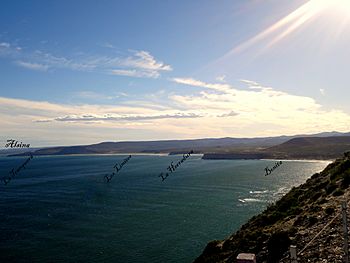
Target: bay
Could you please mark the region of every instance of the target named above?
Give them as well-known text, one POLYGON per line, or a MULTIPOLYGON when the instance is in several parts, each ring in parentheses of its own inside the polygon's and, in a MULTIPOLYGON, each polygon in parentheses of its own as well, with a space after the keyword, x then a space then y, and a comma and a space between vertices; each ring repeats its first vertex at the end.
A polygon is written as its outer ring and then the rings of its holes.
MULTIPOLYGON (((168 262, 192 262, 202 251, 208 242, 215 239, 223 239, 235 231, 251 217, 257 214, 293 187, 305 182, 311 175, 324 169, 329 162, 325 161, 285 161, 268 176, 265 176, 265 166, 273 167, 275 160, 202 160, 200 155, 193 155, 189 158, 163 181, 158 176, 161 172, 165 172, 171 161, 175 163, 181 159, 182 155, 134 155, 114 177, 108 184, 104 179, 104 175, 113 173, 113 166, 129 155, 88 155, 83 156, 34 156, 30 163, 6 185, 0 183, 0 262, 168 262)), ((19 157, 0 157, 0 176, 7 176, 10 170, 21 164, 26 159, 19 157)))

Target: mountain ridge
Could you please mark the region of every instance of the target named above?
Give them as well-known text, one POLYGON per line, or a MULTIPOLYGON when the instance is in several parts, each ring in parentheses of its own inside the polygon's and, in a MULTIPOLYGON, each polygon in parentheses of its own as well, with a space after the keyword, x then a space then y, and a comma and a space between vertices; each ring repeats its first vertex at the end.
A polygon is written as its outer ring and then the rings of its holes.
MULTIPOLYGON (((208 153, 212 152, 219 153, 228 153, 236 151, 245 152, 259 151, 261 149, 272 147, 285 142, 291 139, 302 137, 313 137, 311 136, 325 137, 331 135, 334 137, 349 135, 350 137, 350 133, 328 132, 322 133, 308 135, 283 136, 269 137, 245 138, 232 138, 228 137, 222 138, 208 138, 202 139, 180 140, 143 141, 104 142, 87 145, 63 146, 41 148, 32 152, 35 155, 55 155, 78 154, 102 154, 125 153, 181 153, 188 152, 189 148, 193 149, 196 153, 208 153)), ((29 153, 12 154, 11 156, 23 156, 29 153)))

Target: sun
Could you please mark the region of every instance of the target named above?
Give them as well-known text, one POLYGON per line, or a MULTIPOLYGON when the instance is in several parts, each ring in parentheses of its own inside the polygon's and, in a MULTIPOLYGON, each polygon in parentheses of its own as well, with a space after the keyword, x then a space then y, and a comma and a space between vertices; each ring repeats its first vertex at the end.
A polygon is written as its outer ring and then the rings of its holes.
POLYGON ((320 11, 335 11, 339 12, 346 13, 350 14, 350 0, 312 0, 307 3, 307 4, 310 9, 316 9, 320 11))

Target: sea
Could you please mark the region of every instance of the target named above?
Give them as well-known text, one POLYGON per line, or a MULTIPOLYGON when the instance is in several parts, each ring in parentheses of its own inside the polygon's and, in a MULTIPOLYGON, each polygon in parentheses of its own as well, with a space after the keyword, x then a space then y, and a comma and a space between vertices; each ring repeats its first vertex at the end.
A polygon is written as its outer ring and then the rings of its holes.
MULTIPOLYGON (((266 177, 264 167, 272 168, 277 160, 202 160, 200 155, 191 155, 171 174, 167 169, 171 162, 176 163, 182 159, 182 155, 133 155, 109 183, 103 177, 113 173, 115 164, 122 162, 129 155, 34 156, 12 179, 7 185, 0 181, 0 262, 69 262, 166 263, 193 262, 201 253, 209 241, 224 239, 234 232, 251 217, 259 213, 293 187, 304 183, 311 175, 324 169, 330 161, 285 161, 266 177), (169 175, 163 182, 159 175, 168 171, 169 175)), ((0 178, 7 176, 12 169, 18 169, 28 157, 0 157, 0 178)))

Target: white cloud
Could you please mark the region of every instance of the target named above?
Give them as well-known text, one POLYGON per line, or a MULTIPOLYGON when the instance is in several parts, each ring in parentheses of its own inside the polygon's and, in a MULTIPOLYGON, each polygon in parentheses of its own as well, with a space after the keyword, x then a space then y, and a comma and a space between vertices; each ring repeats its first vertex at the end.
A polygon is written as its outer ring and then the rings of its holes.
POLYGON ((16 61, 16 64, 22 67, 33 70, 40 71, 47 71, 49 67, 46 65, 36 63, 32 63, 23 61, 16 61))
POLYGON ((84 99, 105 100, 110 100, 115 99, 120 97, 120 93, 119 95, 107 95, 99 93, 92 91, 78 91, 80 92, 75 92, 72 94, 74 98, 75 97, 84 99))
POLYGON ((172 81, 177 83, 180 84, 188 85, 197 87, 201 87, 210 89, 221 92, 229 92, 229 93, 233 91, 233 89, 230 85, 226 84, 216 83, 208 83, 198 80, 196 80, 192 78, 173 78, 172 81))
MULTIPOLYGON (((77 71, 95 72, 100 73, 126 76, 131 77, 158 78, 162 72, 167 72, 172 71, 172 67, 165 63, 156 59, 150 52, 142 50, 138 51, 130 51, 126 54, 118 56, 101 56, 97 55, 91 56, 87 54, 80 54, 80 56, 70 57, 59 56, 38 50, 24 52, 20 47, 11 45, 10 43, 2 42, 0 45, 0 56, 17 61, 16 65, 35 70, 60 69, 67 69, 77 71)), ((113 45, 106 45, 112 49, 113 45)))
POLYGON ((14 46, 7 42, 1 42, 0 45, 0 56, 3 57, 13 57, 18 55, 19 53, 20 55, 21 48, 17 46, 14 46))
POLYGON ((217 81, 222 82, 226 82, 225 78, 226 80, 226 75, 219 75, 221 76, 217 76, 216 79, 217 81))
POLYGON ((139 77, 137 78, 146 77, 153 78, 157 78, 161 75, 156 71, 146 71, 131 69, 133 70, 121 69, 113 69, 115 70, 111 70, 111 74, 114 75, 126 76, 133 77, 139 77))
POLYGON ((268 136, 272 135, 310 133, 331 130, 348 131, 349 127, 350 116, 342 111, 336 109, 326 110, 312 98, 304 96, 298 96, 279 91, 272 88, 263 86, 256 82, 247 80, 242 81, 249 85, 250 90, 240 90, 228 85, 220 86, 223 84, 208 83, 190 78, 178 78, 173 80, 178 83, 195 86, 213 89, 222 93, 210 93, 202 90, 199 94, 173 95, 170 98, 180 107, 189 110, 208 113, 206 118, 201 119, 201 127, 207 127, 212 135, 215 129, 218 136, 268 136), (235 117, 230 119, 230 123, 227 123, 226 119, 216 117, 229 117, 229 115, 235 117))
POLYGON ((238 115, 240 114, 233 111, 230 112, 225 114, 218 115, 217 117, 233 117, 238 115))
POLYGON ((1 43, 0 44, 0 48, 10 48, 11 45, 9 43, 3 42, 1 43))
MULTIPOLYGON (((136 121, 164 119, 173 119, 198 118, 202 116, 201 114, 191 111, 185 111, 179 112, 178 110, 170 109, 163 109, 162 114, 159 114, 159 111, 152 108, 152 105, 148 106, 135 106, 121 105, 117 106, 113 105, 97 105, 91 104, 75 105, 57 104, 48 102, 24 100, 20 99, 15 99, 0 97, 0 103, 2 106, 0 109, 0 115, 7 116, 9 120, 15 116, 17 117, 26 116, 27 122, 46 122, 53 121, 68 122, 91 121, 100 121, 107 123, 110 121, 125 121, 122 123, 129 122, 129 126, 136 121)), ((84 94, 89 96, 94 94, 88 93, 84 94)))
POLYGON ((82 61, 66 58, 67 57, 56 56, 49 53, 43 52, 37 49, 34 53, 29 55, 28 58, 34 61, 33 63, 41 63, 47 65, 51 68, 60 69, 67 69, 81 71, 91 71, 97 68, 97 65, 92 64, 88 61, 82 61))
POLYGON ((114 49, 117 48, 112 44, 108 42, 105 43, 100 46, 107 48, 114 49))
MULTIPOLYGON (((173 119, 194 118, 198 118, 203 116, 197 114, 191 113, 173 113, 175 114, 151 115, 116 115, 112 114, 98 115, 87 114, 78 116, 79 115, 69 115, 61 117, 58 117, 52 120, 51 121, 76 122, 84 122, 107 121, 142 121, 146 120, 169 119, 173 119)), ((39 120, 39 122, 43 122, 43 120, 39 120)), ((51 120, 46 120, 49 121, 51 120)))
POLYGON ((242 79, 240 79, 240 83, 241 82, 247 85, 250 89, 267 90, 272 90, 272 88, 270 87, 263 86, 260 84, 254 81, 242 79))
POLYGON ((320 91, 320 92, 324 97, 325 95, 325 90, 321 88, 320 91))
POLYGON ((127 69, 113 69, 111 74, 126 76, 139 77, 158 78, 161 71, 170 71, 172 70, 171 66, 164 63, 160 61, 156 61, 154 57, 150 53, 146 51, 133 51, 133 55, 126 58, 120 59, 116 61, 113 64, 118 67, 123 67, 127 69))
POLYGON ((156 61, 155 59, 149 52, 145 51, 134 51, 134 56, 121 60, 121 65, 123 65, 127 67, 143 69, 147 70, 164 71, 171 71, 172 69, 170 65, 167 65, 160 61, 156 61))
MULTIPOLYGON (((341 110, 324 108, 311 97, 298 96, 262 86, 258 83, 246 81, 247 84, 263 88, 255 89, 237 89, 227 84, 208 83, 190 78, 179 78, 174 82, 203 88, 196 92, 181 95, 174 93, 169 94, 163 89, 153 96, 149 95, 141 100, 129 100, 116 105, 92 104, 80 104, 74 105, 6 98, 0 97, 0 125, 3 134, 18 135, 25 129, 27 136, 41 140, 59 137, 63 142, 69 133, 76 144, 88 140, 90 143, 115 138, 119 140, 139 140, 181 138, 219 137, 236 136, 243 137, 303 134, 334 130, 343 131, 349 131, 350 116, 341 110)), ((80 95, 93 96, 96 94, 87 92, 80 95)))

